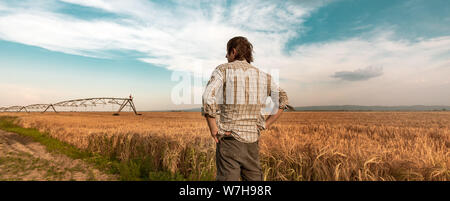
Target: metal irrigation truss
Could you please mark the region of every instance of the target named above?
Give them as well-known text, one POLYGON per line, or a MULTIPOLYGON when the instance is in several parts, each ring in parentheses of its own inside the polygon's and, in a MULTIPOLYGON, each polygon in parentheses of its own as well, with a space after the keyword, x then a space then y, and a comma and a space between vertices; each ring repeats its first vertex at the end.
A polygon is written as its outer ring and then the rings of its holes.
POLYGON ((114 98, 110 97, 90 98, 78 99, 63 101, 52 104, 35 104, 24 106, 20 106, 0 107, 0 112, 19 112, 23 111, 26 112, 30 112, 30 110, 43 110, 42 113, 46 112, 50 108, 57 113, 55 107, 84 107, 102 105, 106 105, 110 104, 115 105, 120 105, 119 110, 113 115, 118 115, 127 105, 134 111, 135 115, 139 115, 136 110, 135 106, 133 102, 133 97, 130 96, 129 98, 114 98))

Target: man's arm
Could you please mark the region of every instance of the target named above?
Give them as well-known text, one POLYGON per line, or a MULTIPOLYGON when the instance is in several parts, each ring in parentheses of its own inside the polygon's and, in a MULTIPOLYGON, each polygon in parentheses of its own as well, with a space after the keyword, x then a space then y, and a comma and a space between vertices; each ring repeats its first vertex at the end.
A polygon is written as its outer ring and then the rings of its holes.
POLYGON ((267 129, 280 117, 284 110, 285 109, 293 108, 292 107, 288 105, 288 100, 287 93, 282 89, 271 79, 270 80, 271 84, 270 88, 271 92, 270 91, 270 96, 273 102, 277 103, 277 107, 272 111, 275 112, 276 110, 276 113, 269 115, 269 116, 265 121, 265 129, 267 129))
POLYGON ((265 120, 265 128, 268 129, 269 129, 272 124, 280 117, 284 110, 285 109, 278 109, 277 113, 272 115, 268 115, 270 116, 265 120))
POLYGON ((211 135, 218 144, 217 134, 218 132, 218 129, 215 118, 217 110, 217 103, 216 96, 218 92, 218 90, 222 87, 223 83, 222 78, 223 80, 222 74, 220 70, 216 68, 217 69, 213 72, 211 77, 205 89, 205 91, 202 97, 202 101, 203 105, 201 109, 202 115, 203 116, 205 116, 210 132, 211 135))
POLYGON ((208 116, 205 116, 206 122, 207 120, 208 128, 209 126, 211 136, 212 136, 216 143, 218 143, 217 132, 218 134, 218 128, 216 123, 216 119, 212 117, 208 116))

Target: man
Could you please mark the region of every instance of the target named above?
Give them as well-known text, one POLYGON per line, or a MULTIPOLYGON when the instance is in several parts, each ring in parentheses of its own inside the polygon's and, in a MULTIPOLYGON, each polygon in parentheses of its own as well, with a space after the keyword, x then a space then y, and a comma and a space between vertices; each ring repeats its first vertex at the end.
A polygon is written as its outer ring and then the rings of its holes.
POLYGON ((262 172, 259 159, 259 141, 260 131, 269 128, 280 116, 284 109, 288 107, 288 99, 284 90, 280 89, 272 79, 270 75, 249 64, 253 61, 253 46, 245 37, 239 36, 229 40, 227 44, 227 52, 226 56, 228 63, 219 65, 213 72, 204 92, 203 97, 202 115, 205 116, 211 135, 216 143, 216 159, 217 173, 216 180, 221 181, 237 181, 241 179, 249 181, 258 181, 263 180, 262 172), (271 97, 272 101, 275 105, 274 109, 267 119, 261 114, 268 97, 271 97))

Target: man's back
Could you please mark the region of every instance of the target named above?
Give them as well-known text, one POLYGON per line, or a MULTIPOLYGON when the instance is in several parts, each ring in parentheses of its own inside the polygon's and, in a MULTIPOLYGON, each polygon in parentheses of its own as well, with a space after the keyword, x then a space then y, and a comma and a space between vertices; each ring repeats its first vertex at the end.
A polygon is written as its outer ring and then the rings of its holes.
POLYGON ((267 97, 271 97, 274 103, 281 108, 287 107, 287 97, 285 92, 277 87, 270 75, 253 66, 244 60, 235 60, 235 61, 223 64, 218 66, 213 73, 203 96, 203 114, 207 114, 215 117, 216 112, 219 112, 219 118, 215 118, 219 129, 218 135, 223 135, 226 131, 230 131, 233 137, 239 141, 249 143, 259 140, 259 129, 265 127, 265 120, 262 114, 262 110, 265 106, 267 97))
POLYGON ((216 162, 217 172, 216 179, 220 181, 232 181, 243 180, 258 181, 263 180, 262 170, 259 160, 259 143, 260 129, 264 129, 272 124, 276 121, 287 106, 287 98, 286 93, 277 86, 270 75, 266 74, 250 64, 253 60, 253 45, 244 37, 238 36, 229 40, 227 44, 227 52, 226 56, 228 63, 220 65, 214 70, 205 90, 202 98, 203 102, 202 113, 206 120, 209 128, 211 137, 216 141, 216 162), (275 104, 276 112, 272 113, 266 120, 262 114, 262 110, 269 95, 275 104))

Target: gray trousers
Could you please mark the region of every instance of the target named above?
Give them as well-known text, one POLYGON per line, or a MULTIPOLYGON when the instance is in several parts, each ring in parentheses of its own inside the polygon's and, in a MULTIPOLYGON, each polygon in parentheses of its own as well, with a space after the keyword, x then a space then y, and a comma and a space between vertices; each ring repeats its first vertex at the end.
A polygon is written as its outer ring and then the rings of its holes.
POLYGON ((216 151, 216 162, 217 172, 216 181, 238 181, 242 178, 243 181, 263 181, 262 170, 260 165, 259 156, 259 141, 252 143, 244 143, 239 141, 230 136, 222 137, 217 144, 216 151))

